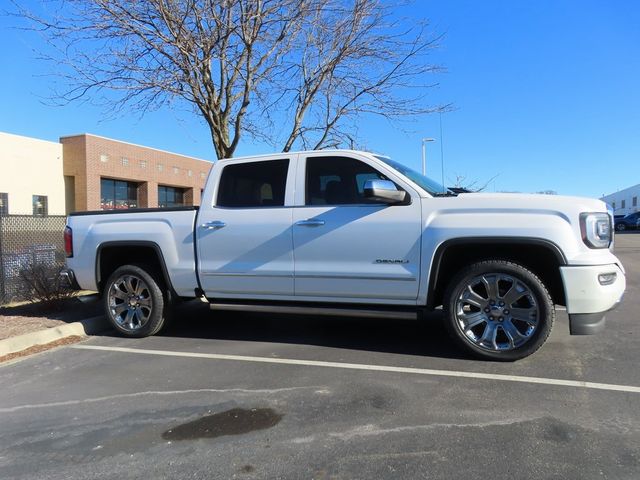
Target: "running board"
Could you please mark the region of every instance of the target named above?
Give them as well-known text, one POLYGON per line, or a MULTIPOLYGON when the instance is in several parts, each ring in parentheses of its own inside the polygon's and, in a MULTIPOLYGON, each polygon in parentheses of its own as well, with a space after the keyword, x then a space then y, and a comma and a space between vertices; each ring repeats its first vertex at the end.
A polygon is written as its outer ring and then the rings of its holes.
POLYGON ((210 306, 211 310, 222 311, 256 312, 263 313, 274 313, 304 315, 329 316, 358 317, 393 319, 408 319, 413 320, 417 319, 417 311, 359 309, 349 308, 315 307, 279 305, 239 304, 212 303, 210 306))

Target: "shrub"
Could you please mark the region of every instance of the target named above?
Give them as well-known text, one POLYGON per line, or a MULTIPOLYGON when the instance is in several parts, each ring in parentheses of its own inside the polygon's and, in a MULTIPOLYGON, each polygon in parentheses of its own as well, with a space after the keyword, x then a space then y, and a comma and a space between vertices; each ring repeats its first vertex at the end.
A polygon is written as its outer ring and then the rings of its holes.
POLYGON ((34 303, 39 302, 47 303, 51 304, 69 297, 73 295, 73 291, 68 287, 67 283, 60 275, 63 265, 53 265, 33 262, 29 267, 20 270, 19 274, 21 281, 21 287, 20 296, 24 299, 34 303))

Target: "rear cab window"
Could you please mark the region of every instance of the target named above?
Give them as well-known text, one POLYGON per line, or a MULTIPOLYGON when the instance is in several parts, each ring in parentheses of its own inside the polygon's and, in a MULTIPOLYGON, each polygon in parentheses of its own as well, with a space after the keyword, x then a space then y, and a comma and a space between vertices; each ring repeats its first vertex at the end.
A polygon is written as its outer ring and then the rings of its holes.
POLYGON ((286 187, 289 163, 289 159, 281 159, 264 161, 232 164, 223 167, 217 195, 216 206, 231 208, 283 207, 285 203, 286 187))

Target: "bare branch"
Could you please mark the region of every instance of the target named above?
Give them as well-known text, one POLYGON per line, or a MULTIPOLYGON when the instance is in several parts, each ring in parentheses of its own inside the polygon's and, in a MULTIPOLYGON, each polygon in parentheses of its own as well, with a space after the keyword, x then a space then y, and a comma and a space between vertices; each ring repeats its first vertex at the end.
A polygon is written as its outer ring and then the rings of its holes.
POLYGON ((459 188, 466 190, 470 192, 481 192, 485 190, 500 174, 496 174, 487 180, 483 182, 477 179, 469 180, 466 175, 455 174, 454 187, 459 188))
POLYGON ((297 145, 316 149, 357 143, 354 127, 363 114, 401 120, 432 112, 439 108, 426 106, 425 95, 434 82, 425 80, 443 68, 428 63, 425 58, 441 38, 429 36, 426 23, 404 23, 393 10, 398 4, 379 0, 91 0, 50 0, 41 12, 33 13, 13 0, 17 16, 29 20, 32 29, 41 33, 48 43, 42 49, 42 57, 54 62, 63 88, 52 95, 60 103, 88 100, 105 105, 113 112, 132 107, 141 113, 177 102, 188 105, 200 114, 208 124, 218 158, 233 156, 244 134, 280 145, 286 152, 297 145))

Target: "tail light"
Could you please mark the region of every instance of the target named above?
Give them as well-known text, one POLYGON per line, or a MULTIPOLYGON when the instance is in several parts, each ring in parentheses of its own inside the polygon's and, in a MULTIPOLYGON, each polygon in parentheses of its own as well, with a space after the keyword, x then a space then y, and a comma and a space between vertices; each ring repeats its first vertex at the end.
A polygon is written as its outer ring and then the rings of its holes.
POLYGON ((73 257, 73 238, 72 231, 71 227, 67 226, 65 226, 64 233, 64 242, 66 257, 69 258, 73 257))

